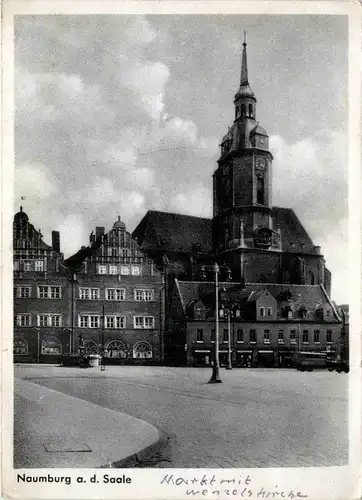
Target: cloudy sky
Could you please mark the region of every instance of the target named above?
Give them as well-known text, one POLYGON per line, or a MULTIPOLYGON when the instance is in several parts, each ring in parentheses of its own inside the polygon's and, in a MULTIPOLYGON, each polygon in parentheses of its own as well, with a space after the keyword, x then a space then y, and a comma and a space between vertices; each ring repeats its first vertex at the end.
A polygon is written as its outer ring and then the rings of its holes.
POLYGON ((242 34, 246 29, 248 38, 249 81, 258 100, 257 118, 268 131, 273 155, 273 205, 293 208, 317 245, 321 245, 333 278, 333 299, 345 303, 347 233, 347 16, 200 15, 196 16, 44 15, 40 16, 16 16, 15 21, 15 211, 19 208, 21 195, 27 198, 22 203, 32 222, 41 229, 48 243, 52 228, 61 231, 61 247, 66 257, 88 242, 88 234, 98 224, 109 230, 119 214, 131 232, 149 208, 207 217, 212 217, 212 176, 219 153, 218 145, 234 117, 233 99, 239 81, 242 34))

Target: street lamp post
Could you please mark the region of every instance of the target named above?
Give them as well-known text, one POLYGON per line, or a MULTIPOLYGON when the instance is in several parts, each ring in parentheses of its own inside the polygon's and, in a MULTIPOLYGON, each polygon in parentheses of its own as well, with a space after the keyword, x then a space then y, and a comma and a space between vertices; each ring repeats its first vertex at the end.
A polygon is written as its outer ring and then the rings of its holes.
POLYGON ((232 370, 231 348, 231 321, 232 309, 230 308, 225 311, 227 315, 228 325, 228 360, 226 368, 228 370, 232 370))
POLYGON ((212 376, 209 383, 221 383, 220 375, 219 352, 219 283, 218 285, 219 266, 215 262, 213 269, 215 276, 215 340, 214 359, 212 376))
MULTIPOLYGON (((212 270, 214 272, 215 294, 215 338, 214 359, 212 375, 209 383, 222 383, 222 380, 220 378, 220 373, 219 350, 219 282, 218 280, 219 276, 220 268, 216 262, 213 266, 202 266, 202 270, 203 276, 206 269, 212 270)), ((230 278, 230 270, 228 266, 225 266, 228 273, 230 278)))

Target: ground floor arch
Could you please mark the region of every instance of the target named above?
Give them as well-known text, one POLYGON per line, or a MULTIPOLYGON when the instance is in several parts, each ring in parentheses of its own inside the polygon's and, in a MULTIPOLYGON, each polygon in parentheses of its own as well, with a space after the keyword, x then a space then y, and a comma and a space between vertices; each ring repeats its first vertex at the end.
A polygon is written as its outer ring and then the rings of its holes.
POLYGON ((62 353, 62 343, 61 341, 58 337, 51 335, 45 337, 41 345, 41 354, 44 355, 61 355, 62 353))

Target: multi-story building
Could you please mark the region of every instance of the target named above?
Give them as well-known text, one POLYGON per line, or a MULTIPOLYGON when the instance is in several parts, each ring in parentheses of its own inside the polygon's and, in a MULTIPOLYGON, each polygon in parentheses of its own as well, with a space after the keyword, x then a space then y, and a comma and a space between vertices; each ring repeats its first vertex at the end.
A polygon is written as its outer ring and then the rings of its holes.
MULTIPOLYGON (((294 350, 325 352, 338 355, 341 349, 341 320, 334 305, 330 300, 323 287, 319 285, 298 285, 248 284, 244 286, 228 282, 219 284, 219 348, 221 364, 226 363, 229 346, 229 334, 233 365, 290 366, 294 350)), ((209 365, 212 361, 215 342, 215 284, 210 282, 184 281, 175 280, 170 308, 169 334, 165 347, 167 355, 180 364, 197 365, 209 365)))
POLYGON ((150 258, 146 256, 140 251, 136 241, 126 229, 125 224, 118 218, 109 232, 105 233, 105 227, 97 227, 95 233, 90 235, 90 245, 82 248, 75 254, 64 261, 70 272, 71 302, 71 328, 73 335, 75 352, 81 347, 87 353, 103 353, 108 363, 159 363, 163 356, 163 331, 164 291, 162 274, 150 258))
POLYGON ((71 338, 69 329, 70 301, 67 271, 63 264, 63 256, 60 250, 60 240, 58 231, 52 231, 52 246, 47 245, 43 240, 40 230, 35 229, 21 206, 20 211, 14 216, 13 227, 13 272, 14 294, 14 356, 15 362, 58 362, 63 354, 71 351, 71 338))

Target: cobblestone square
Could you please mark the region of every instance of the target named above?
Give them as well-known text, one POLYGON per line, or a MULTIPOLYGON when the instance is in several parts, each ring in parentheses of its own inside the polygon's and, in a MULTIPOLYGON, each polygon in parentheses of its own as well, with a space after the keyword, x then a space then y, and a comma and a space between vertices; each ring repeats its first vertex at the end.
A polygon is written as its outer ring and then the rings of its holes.
POLYGON ((95 404, 131 415, 152 424, 167 434, 169 441, 164 453, 146 466, 203 468, 332 466, 345 465, 348 460, 348 375, 319 371, 303 373, 294 370, 248 369, 221 370, 222 384, 207 384, 211 374, 210 369, 157 367, 110 366, 102 373, 99 368, 84 369, 44 366, 20 366, 15 367, 15 376, 95 404))

